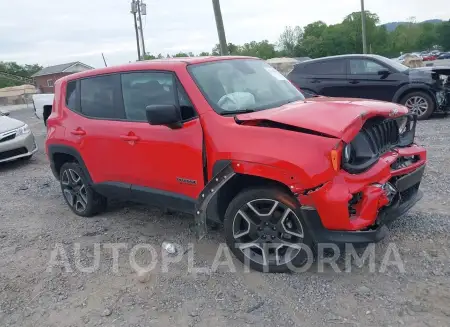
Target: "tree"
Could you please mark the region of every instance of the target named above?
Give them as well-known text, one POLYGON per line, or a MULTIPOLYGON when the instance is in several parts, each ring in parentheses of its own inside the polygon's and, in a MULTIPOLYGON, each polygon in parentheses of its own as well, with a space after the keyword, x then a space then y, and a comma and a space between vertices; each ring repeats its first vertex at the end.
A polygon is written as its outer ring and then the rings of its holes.
POLYGON ((303 31, 301 27, 297 26, 295 27, 287 26, 279 38, 278 45, 282 53, 286 56, 294 57, 303 55, 302 46, 303 35, 303 31))
MULTIPOLYGON (((228 43, 227 47, 228 49, 228 54, 231 55, 238 55, 238 46, 232 43, 228 43)), ((212 50, 212 55, 215 56, 220 56, 220 45, 218 44, 216 44, 212 50)))
POLYGON ((436 25, 437 43, 442 46, 445 50, 450 51, 450 20, 442 23, 437 26, 436 25))
POLYGON ((270 43, 267 39, 259 42, 253 41, 249 43, 245 43, 243 46, 239 46, 237 51, 239 55, 248 56, 258 57, 264 59, 269 59, 277 56, 277 53, 275 49, 275 45, 270 43))
POLYGON ((208 52, 202 52, 198 55, 201 56, 210 56, 212 55, 208 52))
MULTIPOLYGON (((0 72, 2 72, 10 74, 29 78, 35 73, 42 69, 43 67, 37 64, 29 65, 30 64, 22 65, 18 64, 15 62, 0 62, 0 72)), ((2 77, 0 77, 0 88, 12 86, 22 85, 24 83, 18 81, 12 80, 2 77)))

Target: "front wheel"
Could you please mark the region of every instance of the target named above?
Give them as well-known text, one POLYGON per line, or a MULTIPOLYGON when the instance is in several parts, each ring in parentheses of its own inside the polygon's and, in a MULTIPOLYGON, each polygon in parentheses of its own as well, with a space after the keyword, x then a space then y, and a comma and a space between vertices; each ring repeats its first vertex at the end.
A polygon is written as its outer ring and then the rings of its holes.
POLYGON ((410 113, 416 114, 418 120, 425 120, 429 118, 435 109, 435 105, 433 100, 430 95, 425 92, 420 91, 414 92, 408 94, 402 98, 401 103, 407 107, 410 113))
POLYGON ((241 192, 232 200, 225 214, 224 226, 227 244, 236 257, 242 262, 255 270, 263 272, 288 272, 305 265, 308 261, 313 259, 311 250, 312 242, 311 237, 299 213, 298 205, 291 195, 279 188, 271 187, 247 189, 241 192))

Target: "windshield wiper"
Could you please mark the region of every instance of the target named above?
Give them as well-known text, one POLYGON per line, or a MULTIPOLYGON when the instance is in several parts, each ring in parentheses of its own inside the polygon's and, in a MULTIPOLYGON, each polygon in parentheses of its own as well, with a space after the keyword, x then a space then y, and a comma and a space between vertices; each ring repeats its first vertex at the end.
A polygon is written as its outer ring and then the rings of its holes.
POLYGON ((255 112, 255 110, 253 109, 240 109, 242 110, 229 111, 225 111, 219 114, 222 115, 233 115, 237 114, 248 113, 255 112))

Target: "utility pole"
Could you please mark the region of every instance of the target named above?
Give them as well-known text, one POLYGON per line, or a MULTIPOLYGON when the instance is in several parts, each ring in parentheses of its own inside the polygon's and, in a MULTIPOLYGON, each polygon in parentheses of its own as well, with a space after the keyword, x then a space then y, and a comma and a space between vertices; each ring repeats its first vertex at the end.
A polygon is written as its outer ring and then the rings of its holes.
POLYGON ((366 30, 366 26, 365 13, 364 4, 364 0, 361 0, 361 11, 362 29, 362 35, 363 53, 365 54, 367 53, 367 49, 366 30))
POLYGON ((139 35, 137 21, 136 12, 137 14, 137 7, 136 0, 132 0, 131 5, 131 12, 133 15, 134 25, 136 36, 137 52, 138 56, 138 60, 141 60, 140 49, 139 39, 139 35))
POLYGON ((217 29, 219 39, 220 49, 221 55, 227 55, 228 53, 227 43, 226 40, 224 27, 223 22, 220 6, 219 0, 212 0, 215 18, 217 29))
POLYGON ((143 2, 142 4, 142 0, 136 0, 137 5, 137 9, 139 22, 140 33, 142 46, 142 59, 145 59, 146 52, 145 47, 144 38, 142 21, 141 14, 146 15, 146 14, 147 13, 142 11, 145 10, 146 6, 143 2))

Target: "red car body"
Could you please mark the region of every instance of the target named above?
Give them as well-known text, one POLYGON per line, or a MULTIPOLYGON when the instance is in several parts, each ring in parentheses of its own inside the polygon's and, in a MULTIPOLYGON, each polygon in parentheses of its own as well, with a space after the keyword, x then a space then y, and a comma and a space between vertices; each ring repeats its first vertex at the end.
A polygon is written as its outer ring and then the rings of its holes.
POLYGON ((422 57, 423 61, 432 61, 437 60, 437 56, 435 55, 425 55, 423 56, 422 57))
MULTIPOLYGON (((377 240, 384 236, 377 222, 384 207, 388 206, 390 200, 382 185, 397 178, 417 173, 414 182, 420 182, 421 173, 426 161, 426 150, 415 144, 392 148, 384 152, 370 168, 360 173, 349 173, 341 168, 343 147, 355 138, 369 119, 395 119, 409 113, 406 108, 397 104, 357 99, 312 98, 265 110, 228 116, 217 115, 188 71, 187 66, 223 60, 243 59, 234 57, 205 58, 192 58, 168 61, 150 61, 92 70, 68 76, 56 81, 53 111, 47 122, 48 130, 46 146, 52 168, 57 178, 62 164, 68 160, 81 161, 91 184, 98 187, 100 193, 106 185, 123 184, 128 186, 118 196, 139 200, 139 193, 133 193, 135 189, 146 188, 173 195, 180 201, 178 207, 192 213, 205 187, 217 174, 222 163, 229 164, 237 176, 246 176, 250 187, 254 181, 275 183, 291 191, 304 211, 314 213, 307 218, 316 240, 349 241, 359 242, 377 240), (198 116, 176 129, 139 122, 91 119, 67 108, 65 95, 68 82, 106 74, 152 70, 173 72, 190 98, 198 116), (396 169, 393 164, 401 158, 413 158, 414 162, 396 169), (350 213, 349 202, 358 192, 361 196, 350 213)), ((224 210, 212 200, 208 207, 208 218, 220 221, 224 210)), ((419 198, 405 206, 400 214, 409 209, 419 198)), ((225 197, 227 202, 233 199, 230 195, 225 197)))

